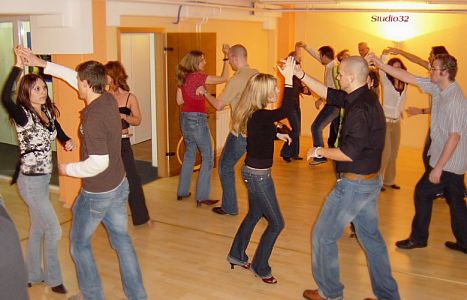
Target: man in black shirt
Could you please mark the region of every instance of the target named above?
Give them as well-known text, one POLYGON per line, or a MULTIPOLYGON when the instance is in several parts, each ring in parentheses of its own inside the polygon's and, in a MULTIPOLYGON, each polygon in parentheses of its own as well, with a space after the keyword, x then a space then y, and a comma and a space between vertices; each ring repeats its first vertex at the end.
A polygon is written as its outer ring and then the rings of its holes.
POLYGON ((341 299, 343 295, 343 286, 339 279, 339 274, 337 241, 341 236, 346 225, 353 221, 360 242, 367 257, 370 276, 373 290, 378 299, 400 299, 397 284, 392 276, 386 246, 379 231, 376 203, 382 184, 379 174, 385 134, 385 117, 381 106, 376 97, 368 88, 366 83, 369 71, 367 62, 362 57, 354 56, 343 60, 339 66, 338 79, 342 90, 328 88, 316 80, 308 76, 301 70, 295 71, 297 77, 302 79, 305 84, 330 104, 344 108, 345 112, 339 144, 339 148, 312 147, 308 152, 307 158, 324 157, 335 160, 338 179, 333 191, 328 195, 312 233, 312 254, 313 276, 318 286, 318 290, 305 290, 303 296, 308 299, 341 299))

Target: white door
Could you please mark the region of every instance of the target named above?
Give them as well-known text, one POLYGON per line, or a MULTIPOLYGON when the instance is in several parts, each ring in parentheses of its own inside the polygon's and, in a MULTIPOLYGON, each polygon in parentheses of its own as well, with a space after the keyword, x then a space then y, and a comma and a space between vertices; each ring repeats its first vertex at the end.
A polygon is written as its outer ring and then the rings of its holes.
POLYGON ((140 126, 130 126, 130 133, 134 135, 130 139, 131 143, 134 144, 149 140, 152 140, 152 164, 157 167, 157 145, 156 128, 154 128, 156 112, 155 109, 155 81, 154 42, 154 33, 121 33, 121 61, 128 75, 128 83, 133 94, 137 97, 141 112, 142 120, 140 126))

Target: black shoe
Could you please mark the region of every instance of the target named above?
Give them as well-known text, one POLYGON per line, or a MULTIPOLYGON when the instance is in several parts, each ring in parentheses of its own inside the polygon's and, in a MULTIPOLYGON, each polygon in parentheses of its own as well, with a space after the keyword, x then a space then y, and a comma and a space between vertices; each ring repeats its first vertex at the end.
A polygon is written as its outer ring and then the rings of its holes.
POLYGON ((456 242, 446 241, 445 244, 446 247, 452 250, 454 250, 462 252, 466 254, 467 254, 467 248, 465 248, 461 246, 456 242))
POLYGON ((386 189, 383 185, 381 188, 381 192, 387 191, 386 190, 386 189))
POLYGON ((425 242, 418 242, 413 240, 409 238, 404 240, 398 241, 395 244, 398 248, 405 249, 423 248, 427 246, 427 243, 425 242))
POLYGON ((237 213, 229 213, 223 210, 222 207, 216 207, 212 208, 212 210, 215 214, 216 213, 222 215, 237 215, 237 213))
POLYGON ((321 158, 315 158, 309 162, 309 165, 318 165, 324 163, 328 162, 327 161, 327 158, 323 158, 325 157, 321 158))
POLYGON ((290 163, 291 162, 291 158, 289 157, 282 156, 282 158, 285 162, 290 163))
POLYGON ((187 195, 183 196, 177 195, 177 200, 179 201, 185 199, 183 198, 187 198, 191 196, 191 192, 190 191, 187 195))
POLYGON ((53 292, 61 294, 66 294, 67 292, 67 291, 63 284, 61 284, 59 285, 51 288, 51 289, 53 292))
POLYGON ((401 187, 396 184, 392 184, 394 185, 390 185, 389 187, 396 190, 400 190, 401 187))
POLYGON ((296 156, 291 158, 294 160, 303 160, 303 157, 296 156))

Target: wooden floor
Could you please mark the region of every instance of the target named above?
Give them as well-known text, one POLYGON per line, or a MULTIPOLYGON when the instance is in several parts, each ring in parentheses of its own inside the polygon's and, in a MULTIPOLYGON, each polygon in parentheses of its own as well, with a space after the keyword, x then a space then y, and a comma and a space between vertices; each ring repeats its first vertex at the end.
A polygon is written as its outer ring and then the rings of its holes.
MULTIPOLYGON (((280 146, 278 142, 273 170, 273 176, 279 201, 286 225, 275 246, 270 262, 274 276, 279 280, 277 285, 266 285, 246 270, 231 270, 226 259, 233 237, 247 210, 246 188, 238 175, 237 180, 240 214, 236 216, 222 216, 212 213, 209 207, 196 208, 193 197, 176 202, 177 177, 159 179, 144 186, 148 206, 155 223, 153 227, 129 227, 141 266, 145 287, 150 299, 188 299, 193 300, 210 299, 302 299, 301 295, 304 289, 317 287, 311 275, 310 232, 325 197, 334 185, 334 177, 330 163, 312 167, 304 161, 287 164, 278 157, 280 146)), ((452 299, 467 300, 467 255, 446 249, 443 242, 453 239, 450 227, 449 210, 444 200, 435 200, 428 248, 405 251, 397 250, 393 243, 408 236, 413 212, 412 196, 414 186, 423 171, 419 151, 401 148, 398 164, 398 183, 403 188, 399 191, 391 190, 381 193, 379 201, 380 229, 387 243, 393 274, 398 283, 402 299, 452 299)), ((339 242, 341 279, 345 286, 345 299, 361 299, 373 295, 371 288, 364 254, 355 239, 350 238, 347 230, 339 242)), ((104 286, 104 291, 107 299, 124 299, 115 252, 111 248, 103 228, 99 228, 92 241, 95 255, 104 286)), ((63 228, 63 236, 59 245, 59 254, 65 285, 69 290, 69 295, 79 292, 74 265, 69 254, 70 211, 57 202, 57 195, 52 194, 52 199, 63 228)), ((17 226, 24 248, 27 241, 29 223, 27 209, 15 190, 2 181, 0 190, 6 201, 7 208, 17 226)), ((55 294, 42 284, 29 289, 32 300, 55 299, 66 299, 65 296, 55 294)), ((265 224, 262 220, 253 234, 248 253, 252 258, 265 224)), ((212 197, 220 200, 221 191, 217 170, 213 170, 212 197)), ((305 156, 305 149, 310 146, 311 141, 303 137, 301 154, 305 156)))

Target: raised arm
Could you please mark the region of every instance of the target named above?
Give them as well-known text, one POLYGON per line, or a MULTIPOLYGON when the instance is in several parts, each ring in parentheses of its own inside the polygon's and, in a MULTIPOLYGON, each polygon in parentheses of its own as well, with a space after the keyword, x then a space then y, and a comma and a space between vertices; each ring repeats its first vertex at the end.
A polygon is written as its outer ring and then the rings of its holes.
POLYGON ((208 75, 206 79, 206 84, 221 84, 226 82, 228 78, 229 72, 229 65, 228 63, 229 59, 228 55, 230 47, 229 45, 223 43, 223 47, 222 51, 224 55, 223 62, 223 68, 221 76, 212 75, 208 75))
POLYGON ((389 53, 399 55, 401 55, 406 58, 410 61, 414 63, 419 65, 428 70, 429 68, 429 62, 413 54, 407 52, 401 49, 392 47, 388 47, 387 50, 388 48, 389 53))
POLYGON ((327 89, 328 89, 324 84, 312 77, 308 75, 301 69, 299 65, 296 65, 295 69, 294 70, 294 75, 302 81, 308 88, 314 92, 320 97, 324 99, 328 98, 327 97, 327 89))
POLYGON ((379 58, 373 53, 369 55, 369 61, 373 63, 374 65, 382 70, 388 74, 402 81, 406 82, 410 84, 417 85, 417 83, 416 76, 400 68, 396 68, 382 62, 383 61, 379 58))
POLYGON ((319 62, 321 63, 321 60, 319 52, 308 46, 308 45, 301 41, 297 42, 295 45, 296 52, 298 50, 296 49, 303 48, 307 52, 314 58, 319 62))
POLYGON ((45 61, 34 54, 30 49, 24 48, 20 48, 18 52, 21 57, 23 61, 24 65, 36 67, 40 67, 44 68, 44 73, 48 74, 61 79, 65 81, 72 87, 76 90, 78 89, 77 84, 77 72, 69 68, 60 65, 45 61))

